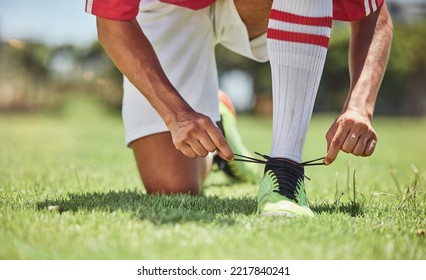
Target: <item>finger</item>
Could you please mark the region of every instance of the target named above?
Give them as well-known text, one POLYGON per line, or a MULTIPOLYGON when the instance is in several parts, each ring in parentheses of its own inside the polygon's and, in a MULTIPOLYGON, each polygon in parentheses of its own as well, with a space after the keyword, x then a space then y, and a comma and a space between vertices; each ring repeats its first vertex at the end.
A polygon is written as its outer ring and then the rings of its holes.
POLYGON ((336 132, 329 145, 329 148, 324 160, 324 163, 327 165, 331 164, 336 158, 349 132, 347 128, 343 126, 339 126, 339 127, 336 132))
POLYGON ((363 156, 371 156, 373 154, 376 147, 377 142, 377 138, 374 138, 369 140, 365 150, 363 156))
POLYGON ((351 153, 357 156, 361 156, 365 153, 364 152, 366 149, 369 139, 369 137, 367 136, 360 136, 358 140, 356 145, 351 153))
POLYGON ((327 148, 327 152, 329 149, 334 136, 335 135, 337 130, 337 126, 333 124, 331 128, 330 128, 326 134, 327 148))
POLYGON ((207 130, 206 131, 212 141, 217 148, 217 151, 220 157, 226 160, 231 160, 235 157, 234 156, 233 152, 222 133, 221 132, 216 126, 212 126, 207 130))
POLYGON ((212 152, 216 151, 217 147, 216 146, 213 142, 210 137, 207 133, 204 133, 199 139, 200 144, 204 147, 204 149, 208 151, 208 152, 212 152))
POLYGON ((188 143, 192 150, 197 156, 204 157, 208 155, 209 151, 207 151, 203 145, 196 139, 195 139, 188 143))
POLYGON ((189 145, 185 144, 186 145, 182 145, 178 150, 182 152, 186 157, 193 159, 197 157, 197 155, 192 149, 189 145))
POLYGON ((350 132, 345 139, 344 143, 342 145, 341 150, 347 153, 352 153, 357 143, 359 138, 356 132, 350 132))

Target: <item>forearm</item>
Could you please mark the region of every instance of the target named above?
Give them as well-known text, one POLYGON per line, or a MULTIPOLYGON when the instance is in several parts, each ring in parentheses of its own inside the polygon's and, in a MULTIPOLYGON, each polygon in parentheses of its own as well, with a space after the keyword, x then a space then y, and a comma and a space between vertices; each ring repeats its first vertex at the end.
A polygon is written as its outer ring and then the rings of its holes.
POLYGON ((97 24, 99 40, 108 54, 115 64, 120 70, 139 91, 143 94, 164 120, 167 126, 174 121, 179 113, 193 111, 190 107, 179 94, 167 78, 163 70, 152 46, 144 34, 136 20, 130 21, 119 21, 97 18, 97 24))
POLYGON ((351 23, 352 35, 349 50, 349 68, 351 80, 350 91, 342 112, 353 111, 371 120, 373 115, 376 99, 388 62, 392 39, 393 29, 392 22, 385 3, 382 8, 377 12, 359 21, 351 23))
POLYGON ((386 69, 390 51, 393 29, 391 19, 385 3, 380 10, 369 16, 357 22, 351 23, 352 32, 349 50, 349 68, 351 80, 349 95, 346 101, 341 114, 334 122, 326 134, 327 144, 327 153, 324 162, 329 165, 335 160, 340 150, 359 156, 369 156, 373 154, 378 139, 377 134, 371 125, 377 94, 383 78, 386 69))

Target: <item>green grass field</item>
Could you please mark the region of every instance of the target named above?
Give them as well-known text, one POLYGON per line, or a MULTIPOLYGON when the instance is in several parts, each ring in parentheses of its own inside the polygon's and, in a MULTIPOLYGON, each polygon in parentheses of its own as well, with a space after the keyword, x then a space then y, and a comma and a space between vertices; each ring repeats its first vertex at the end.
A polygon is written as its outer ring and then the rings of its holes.
MULTIPOLYGON (((426 119, 376 118, 375 125, 380 138, 376 152, 371 158, 357 158, 341 153, 334 165, 326 167, 310 167, 305 172, 312 180, 307 182, 307 190, 316 218, 292 220, 281 218, 268 218, 255 216, 257 185, 232 183, 223 174, 216 172, 209 176, 202 196, 146 196, 140 182, 131 151, 124 147, 123 130, 120 117, 109 113, 89 100, 72 102, 63 112, 53 115, 0 115, 0 259, 422 259, 426 259, 426 239, 424 231, 426 227, 426 119)), ((271 120, 242 115, 239 123, 243 137, 251 150, 267 154, 270 148, 271 120)), ((306 160, 323 156, 325 152, 324 134, 335 116, 323 115, 314 117, 309 133, 304 156, 306 160)))

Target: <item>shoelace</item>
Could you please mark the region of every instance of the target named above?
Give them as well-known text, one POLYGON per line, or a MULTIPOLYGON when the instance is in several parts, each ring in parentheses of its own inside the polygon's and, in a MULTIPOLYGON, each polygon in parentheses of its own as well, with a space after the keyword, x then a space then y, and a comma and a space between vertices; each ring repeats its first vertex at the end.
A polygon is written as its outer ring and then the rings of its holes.
POLYGON ((259 159, 237 154, 235 154, 236 158, 234 160, 238 161, 254 163, 261 164, 265 164, 266 170, 272 169, 276 176, 278 181, 278 187, 275 191, 291 199, 295 199, 297 202, 296 194, 295 196, 297 183, 299 180, 303 181, 303 177, 309 180, 311 179, 304 174, 304 166, 313 166, 326 165, 323 161, 324 157, 312 160, 299 163, 286 159, 278 159, 274 158, 255 152, 255 154, 263 158, 265 160, 259 159))
MULTIPOLYGON (((268 165, 280 168, 290 168, 295 166, 302 167, 302 168, 306 166, 313 166, 326 165, 323 161, 326 158, 324 157, 319 158, 312 160, 299 163, 286 159, 282 158, 282 159, 273 158, 266 155, 263 155, 257 152, 255 152, 255 154, 265 159, 266 160, 259 159, 237 154, 234 154, 235 157, 240 157, 238 158, 234 158, 235 161, 246 162, 261 164, 268 164, 268 165)), ((306 179, 310 180, 310 178, 303 174, 302 174, 306 179)))

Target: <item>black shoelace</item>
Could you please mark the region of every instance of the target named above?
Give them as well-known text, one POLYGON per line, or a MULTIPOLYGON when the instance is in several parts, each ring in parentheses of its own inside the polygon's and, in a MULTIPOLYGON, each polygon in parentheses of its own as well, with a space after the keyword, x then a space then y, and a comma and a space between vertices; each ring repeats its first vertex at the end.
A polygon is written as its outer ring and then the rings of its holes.
POLYGON ((304 174, 304 166, 313 166, 326 165, 323 161, 324 157, 312 160, 299 163, 286 159, 280 159, 274 158, 255 152, 255 154, 263 158, 263 159, 254 158, 242 155, 236 154, 234 160, 238 161, 254 163, 261 164, 265 164, 265 173, 269 170, 273 170, 273 171, 277 178, 280 187, 276 191, 290 199, 297 200, 295 195, 297 186, 299 180, 306 178, 309 180, 311 179, 304 174))

